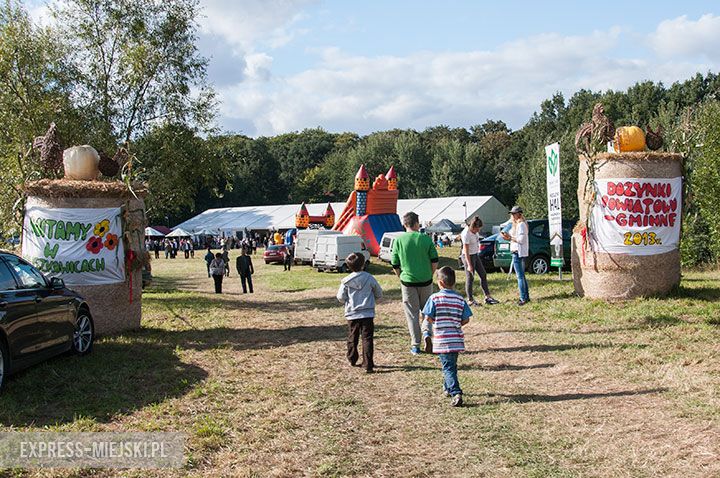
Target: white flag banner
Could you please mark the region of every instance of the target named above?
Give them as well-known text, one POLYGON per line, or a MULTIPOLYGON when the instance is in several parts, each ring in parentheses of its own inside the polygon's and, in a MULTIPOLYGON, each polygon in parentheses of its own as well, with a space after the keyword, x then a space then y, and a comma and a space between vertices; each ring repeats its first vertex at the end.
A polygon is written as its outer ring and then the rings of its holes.
POLYGON ((560 156, 559 143, 556 142, 545 147, 547 165, 546 170, 547 199, 548 209, 549 235, 551 247, 551 266, 556 267, 563 267, 564 261, 562 226, 561 190, 560 173, 560 156))
POLYGON ((95 285, 125 282, 124 250, 122 238, 121 208, 47 208, 32 206, 26 210, 23 232, 22 253, 27 260, 48 276, 62 278, 67 285, 95 285))
POLYGON ((670 178, 612 178, 595 180, 596 201, 593 207, 590 231, 591 245, 594 251, 635 255, 652 255, 670 252, 678 248, 679 244, 681 216, 682 177, 670 178))

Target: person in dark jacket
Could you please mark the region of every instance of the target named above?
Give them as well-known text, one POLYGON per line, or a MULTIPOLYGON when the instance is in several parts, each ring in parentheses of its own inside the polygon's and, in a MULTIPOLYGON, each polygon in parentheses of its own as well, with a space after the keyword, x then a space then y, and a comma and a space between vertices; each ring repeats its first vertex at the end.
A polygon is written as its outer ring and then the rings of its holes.
POLYGON ((210 265, 214 258, 214 254, 212 252, 210 247, 207 247, 207 252, 204 258, 205 262, 206 261, 208 277, 211 277, 210 269, 210 265))
POLYGON ((241 255, 236 258, 236 265, 237 271, 240 277, 243 293, 247 293, 247 288, 249 288, 250 293, 254 293, 251 274, 254 274, 254 268, 250 257, 247 253, 246 247, 241 249, 241 255))
POLYGON ((294 247, 291 243, 291 245, 286 246, 284 254, 284 270, 286 271, 290 271, 294 258, 294 247))

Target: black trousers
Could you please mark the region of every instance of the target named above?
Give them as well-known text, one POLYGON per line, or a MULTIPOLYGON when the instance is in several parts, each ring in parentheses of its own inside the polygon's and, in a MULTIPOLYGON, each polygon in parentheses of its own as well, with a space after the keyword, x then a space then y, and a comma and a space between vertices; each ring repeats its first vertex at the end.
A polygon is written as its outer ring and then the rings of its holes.
POLYGON ((374 345, 374 318, 360 319, 348 320, 347 357, 351 365, 355 366, 359 357, 358 346, 360 337, 362 337, 362 342, 363 360, 361 366, 368 370, 372 370, 374 367, 373 357, 374 345))
POLYGON ((222 293, 222 287, 223 275, 214 275, 211 277, 213 277, 215 288, 215 293, 222 293))
POLYGON ((248 274, 242 273, 241 272, 240 276, 243 292, 243 293, 247 293, 247 288, 249 288, 250 293, 254 293, 253 289, 252 278, 251 274, 247 273, 248 274))
POLYGON ((486 272, 481 259, 480 254, 472 254, 469 261, 474 270, 473 274, 468 273, 468 260, 463 256, 465 268, 466 284, 465 283, 466 293, 468 300, 474 300, 473 293, 474 272, 475 272, 479 275, 482 289, 486 297, 491 297, 489 289, 486 272))

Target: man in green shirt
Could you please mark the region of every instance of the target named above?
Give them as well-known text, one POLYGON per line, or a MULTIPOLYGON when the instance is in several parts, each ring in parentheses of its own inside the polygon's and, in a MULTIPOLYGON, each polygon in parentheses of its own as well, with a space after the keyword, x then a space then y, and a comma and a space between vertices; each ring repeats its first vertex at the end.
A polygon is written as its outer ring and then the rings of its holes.
POLYGON ((432 279, 438 263, 438 255, 435 246, 430 237, 419 232, 420 225, 418 215, 413 212, 408 212, 403 217, 403 224, 407 232, 394 240, 392 249, 391 262, 394 271, 400 278, 403 303, 409 331, 411 336, 411 353, 415 355, 420 354, 420 344, 421 332, 424 339, 426 352, 432 352, 432 339, 429 324, 425 318, 422 323, 422 332, 420 325, 419 317, 422 309, 432 293, 432 279))

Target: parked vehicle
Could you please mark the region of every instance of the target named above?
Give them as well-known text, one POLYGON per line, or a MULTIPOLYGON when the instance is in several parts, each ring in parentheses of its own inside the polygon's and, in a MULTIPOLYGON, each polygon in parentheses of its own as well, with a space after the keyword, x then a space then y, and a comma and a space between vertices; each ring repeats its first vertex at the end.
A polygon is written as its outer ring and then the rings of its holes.
POLYGON ((66 288, 62 279, 56 278, 49 279, 30 264, 14 254, 0 251, 0 390, 9 374, 70 350, 78 355, 85 355, 92 350, 94 338, 94 325, 88 304, 77 293, 66 288))
POLYGON ((349 272, 345 262, 346 258, 352 253, 357 253, 362 254, 365 258, 365 268, 366 270, 370 262, 370 254, 366 247, 362 238, 358 236, 339 234, 341 235, 324 235, 317 238, 313 260, 313 267, 321 271, 331 270, 343 272, 349 272))
POLYGON ((403 234, 403 232, 387 232, 382 235, 380 250, 378 255, 378 259, 385 262, 390 262, 392 253, 392 246, 396 238, 403 234))
POLYGON ((323 229, 307 229, 298 231, 296 238, 295 254, 294 261, 297 264, 312 264, 312 262, 316 241, 319 236, 328 235, 339 235, 343 232, 323 229))
POLYGON ((263 253, 263 259, 265 262, 265 264, 276 263, 283 263, 287 247, 284 243, 279 245, 269 245, 263 253))
MULTIPOLYGON (((528 220, 529 238, 529 255, 526 264, 528 271, 537 274, 546 274, 550 269, 550 261, 551 253, 549 235, 549 224, 547 219, 534 219, 528 220)), ((495 252, 493 261, 495 266, 506 269, 510 267, 511 261, 510 243, 498 235, 495 242, 495 252)), ((570 220, 564 220, 562 225, 564 265, 565 268, 569 268, 571 259, 571 243, 572 229, 576 221, 570 220)))

